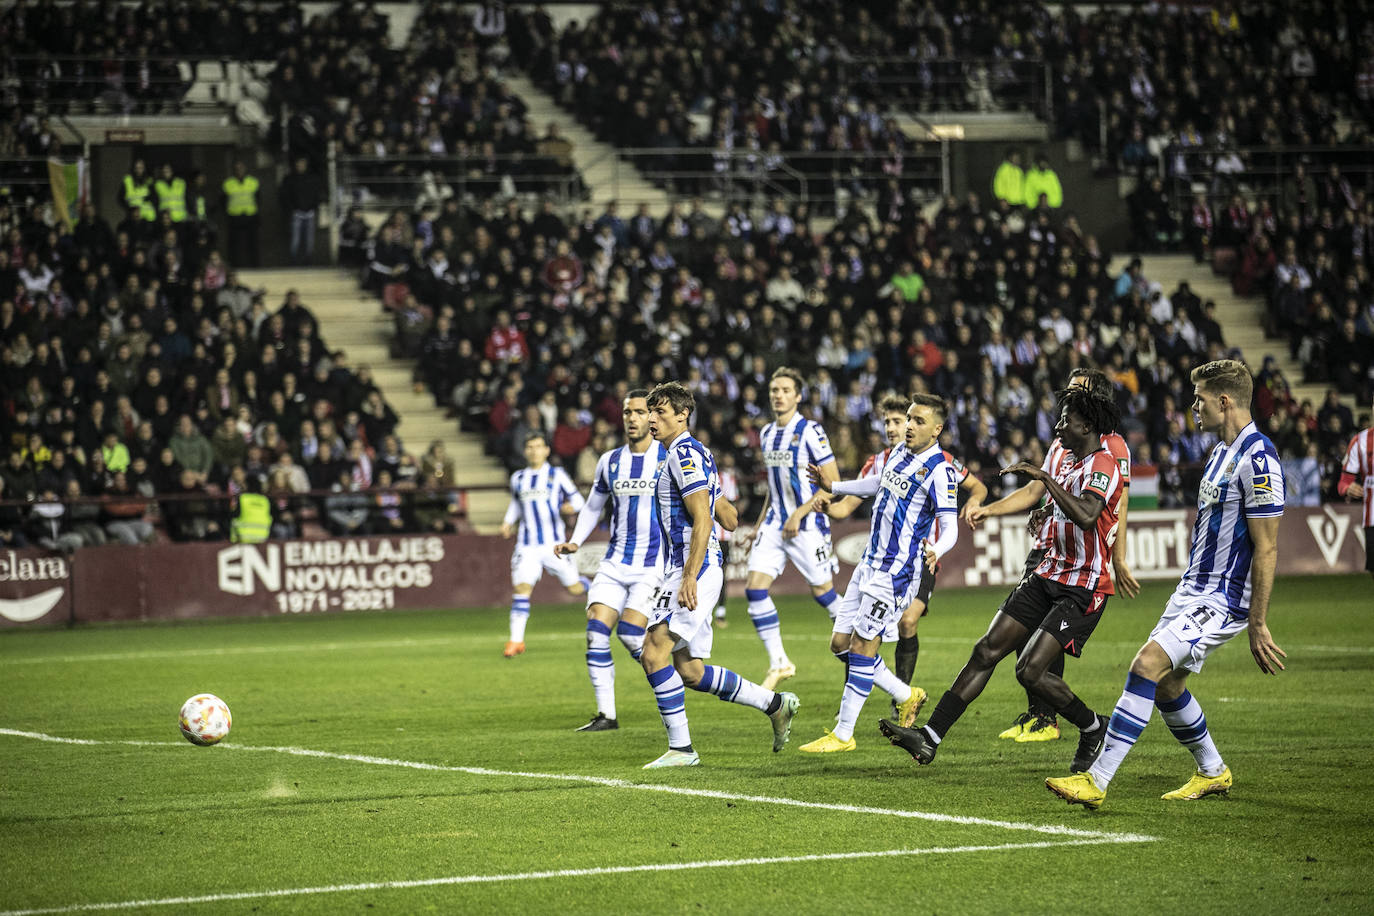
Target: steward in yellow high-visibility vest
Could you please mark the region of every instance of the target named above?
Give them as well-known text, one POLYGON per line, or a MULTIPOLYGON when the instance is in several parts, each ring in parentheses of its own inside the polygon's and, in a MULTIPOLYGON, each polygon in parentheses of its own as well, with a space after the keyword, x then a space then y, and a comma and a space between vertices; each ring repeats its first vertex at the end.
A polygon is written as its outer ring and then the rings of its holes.
POLYGON ((229 262, 237 268, 256 267, 259 263, 258 240, 258 215, 259 209, 257 197, 260 185, 256 177, 248 174, 245 164, 241 161, 236 161, 233 166, 233 175, 222 183, 225 210, 228 220, 229 262))
POLYGON ((156 210, 152 199, 153 189, 153 181, 151 176, 147 174, 146 165, 142 159, 135 159, 131 172, 123 177, 122 186, 122 203, 125 211, 134 208, 138 210, 140 218, 150 222, 156 220, 156 210))
POLYGON ((993 181, 993 192, 996 199, 1004 200, 1013 206, 1020 206, 1026 203, 1024 188, 1024 173, 1021 163, 1021 152, 1013 148, 1008 150, 1005 159, 996 171, 993 181))
POLYGON ((272 519, 270 499, 263 494, 252 492, 244 492, 238 495, 238 514, 231 522, 231 541, 235 543, 262 543, 270 537, 272 519))
POLYGON ((169 212, 173 222, 183 222, 187 218, 186 195, 186 183, 183 178, 175 177, 171 164, 164 164, 161 168, 161 175, 154 185, 154 189, 157 195, 157 208, 159 212, 169 212))

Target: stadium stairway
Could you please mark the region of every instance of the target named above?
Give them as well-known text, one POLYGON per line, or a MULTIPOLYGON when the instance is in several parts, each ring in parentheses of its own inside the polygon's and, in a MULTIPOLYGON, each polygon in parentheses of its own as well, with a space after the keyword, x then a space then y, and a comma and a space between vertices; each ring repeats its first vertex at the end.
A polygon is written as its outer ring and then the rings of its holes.
MULTIPOLYGON (((1286 341, 1267 338, 1263 326, 1265 306, 1262 298, 1243 298, 1234 294, 1227 279, 1216 275, 1208 262, 1197 263, 1191 255, 1146 254, 1141 256, 1144 277, 1161 284, 1166 295, 1171 294, 1181 281, 1186 281, 1193 293, 1205 302, 1211 299, 1216 305, 1216 315, 1228 348, 1238 348, 1252 371, 1258 372, 1266 356, 1272 356, 1289 382, 1292 395, 1299 403, 1308 398, 1318 409, 1324 399, 1327 386, 1320 384, 1302 384, 1303 370, 1299 362, 1291 358, 1286 341)), ((1126 266, 1130 256, 1116 257, 1111 267, 1113 277, 1126 266)), ((1342 401, 1354 409, 1353 397, 1343 396, 1342 401)))
POLYGON ((614 146, 601 142, 569 112, 561 108, 552 97, 540 89, 524 75, 507 70, 502 77, 511 90, 526 103, 531 128, 537 137, 543 136, 550 121, 557 123, 563 137, 574 144, 572 158, 591 194, 586 204, 597 215, 603 211, 607 202, 616 200, 621 218, 628 220, 640 203, 648 203, 652 213, 660 217, 667 209, 669 198, 663 190, 643 178, 636 167, 621 158, 614 146))
MULTIPOLYGON (((456 468, 459 484, 472 487, 493 486, 504 488, 509 478, 500 463, 485 454, 482 437, 458 431, 457 421, 445 417, 443 409, 435 407, 430 393, 416 390, 413 383, 414 361, 392 358, 389 346, 393 331, 392 318, 380 310, 378 299, 361 291, 355 278, 348 272, 332 268, 295 268, 291 269, 240 271, 240 280, 251 288, 266 288, 266 305, 274 311, 292 288, 300 293, 302 302, 316 315, 320 336, 332 350, 345 350, 351 369, 369 365, 378 388, 399 418, 397 432, 407 449, 418 461, 434 440, 441 441, 456 468)), ((481 489, 467 492, 467 516, 472 525, 484 532, 496 529, 509 502, 504 490, 481 489)))

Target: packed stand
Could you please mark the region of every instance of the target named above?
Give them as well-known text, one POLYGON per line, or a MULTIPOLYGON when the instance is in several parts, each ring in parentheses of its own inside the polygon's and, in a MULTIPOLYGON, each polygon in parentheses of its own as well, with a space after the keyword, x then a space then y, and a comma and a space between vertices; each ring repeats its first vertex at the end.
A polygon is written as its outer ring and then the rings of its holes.
POLYGON ((88 203, 70 230, 55 221, 49 204, 0 199, 0 426, 5 464, 0 469, 0 538, 7 547, 31 543, 51 549, 151 539, 156 516, 173 540, 223 539, 233 534, 232 501, 251 491, 271 500, 273 535, 294 536, 312 518, 334 534, 451 529, 459 512, 452 462, 437 443, 417 460, 395 434, 398 419, 382 398, 366 366, 351 367, 345 353, 328 348, 307 305, 291 290, 279 302, 243 285, 221 254, 203 195, 164 166, 157 186, 145 170, 126 184, 139 193, 124 220, 112 228, 88 203), (401 499, 395 494, 419 487, 424 491, 401 499))
POLYGON ((436 203, 449 194, 484 196, 505 193, 545 191, 554 186, 583 190, 572 161, 572 143, 560 136, 556 125, 538 128, 527 121, 527 107, 496 75, 507 59, 526 60, 534 56, 553 31, 545 14, 479 6, 478 11, 430 3, 420 11, 405 47, 394 50, 387 41, 387 17, 372 8, 341 4, 331 15, 311 18, 296 39, 280 51, 270 77, 272 110, 284 106, 293 113, 287 140, 319 170, 331 142, 342 157, 341 180, 361 203, 376 199, 412 202, 422 195, 436 203))
POLYGON ((10 91, 9 103, 39 107, 54 114, 178 112, 190 84, 181 65, 200 59, 226 61, 268 58, 296 41, 302 29, 302 11, 299 2, 262 4, 231 0, 211 4, 205 0, 151 0, 136 5, 101 4, 85 0, 61 4, 21 0, 0 12, 0 44, 8 52, 0 60, 0 79, 10 91))
POLYGON ((768 421, 767 378, 777 365, 794 365, 808 378, 810 415, 826 424, 844 473, 854 473, 883 444, 870 412, 883 391, 934 391, 955 407, 943 440, 998 492, 1016 481, 998 479, 995 469, 1041 457, 1055 421, 1055 392, 1077 365, 1101 365, 1116 383, 1139 464, 1159 467, 1162 503, 1181 505, 1185 469, 1198 463, 1211 443, 1195 429, 1191 415, 1190 367, 1227 354, 1213 308, 1183 287, 1167 295, 1134 264, 1118 277, 1107 276, 1108 255, 1068 214, 986 207, 973 193, 964 200, 948 199, 929 225, 910 203, 879 222, 855 213, 818 238, 804 216, 780 204, 754 219, 712 218, 700 199, 659 213, 583 212, 568 222, 549 204, 536 214, 523 213, 517 201, 468 209, 454 199, 431 221, 396 211, 378 232, 367 282, 394 310, 399 350, 417 357, 417 375, 466 430, 485 435, 491 452, 513 469, 521 465, 523 436, 534 430, 548 435, 556 458, 585 483, 600 452, 618 442, 624 391, 680 378, 699 395, 696 431, 743 482, 746 504, 760 497, 759 430, 768 421))

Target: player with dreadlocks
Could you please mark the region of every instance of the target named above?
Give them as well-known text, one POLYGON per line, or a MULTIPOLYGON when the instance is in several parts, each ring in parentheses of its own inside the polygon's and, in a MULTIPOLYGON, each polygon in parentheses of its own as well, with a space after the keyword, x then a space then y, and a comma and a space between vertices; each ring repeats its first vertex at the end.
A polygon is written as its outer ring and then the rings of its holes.
POLYGON ((1046 553, 1036 570, 1020 582, 995 615, 987 632, 976 644, 970 658, 923 728, 905 728, 886 719, 880 721, 880 731, 922 765, 931 763, 944 736, 984 688, 999 661, 1026 643, 1016 667, 1018 682, 1049 700, 1058 714, 1080 728, 1080 742, 1071 767, 1076 772, 1089 768, 1101 751, 1107 720, 1091 712, 1063 680, 1049 671, 1052 662, 1066 652, 1077 657, 1099 621, 1107 596, 1098 590, 1110 559, 1122 489, 1121 469, 1102 443, 1102 436, 1118 427, 1119 414, 1115 404, 1078 386, 1059 393, 1060 417, 1055 428, 1060 447, 1073 453, 1069 462, 1053 448, 1040 467, 1020 462, 1002 472, 1027 474, 1033 484, 979 509, 979 518, 1026 512, 1047 494, 1053 505, 1052 534, 1046 553))

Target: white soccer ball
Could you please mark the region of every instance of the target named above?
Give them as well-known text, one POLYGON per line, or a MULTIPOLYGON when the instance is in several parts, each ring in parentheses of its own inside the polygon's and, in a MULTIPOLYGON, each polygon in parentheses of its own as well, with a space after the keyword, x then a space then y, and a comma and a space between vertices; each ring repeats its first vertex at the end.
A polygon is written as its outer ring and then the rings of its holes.
POLYGON ((232 716, 226 703, 216 696, 206 693, 193 696, 182 705, 179 715, 179 725, 181 732, 186 739, 195 745, 206 746, 218 743, 229 733, 232 723, 232 716))

